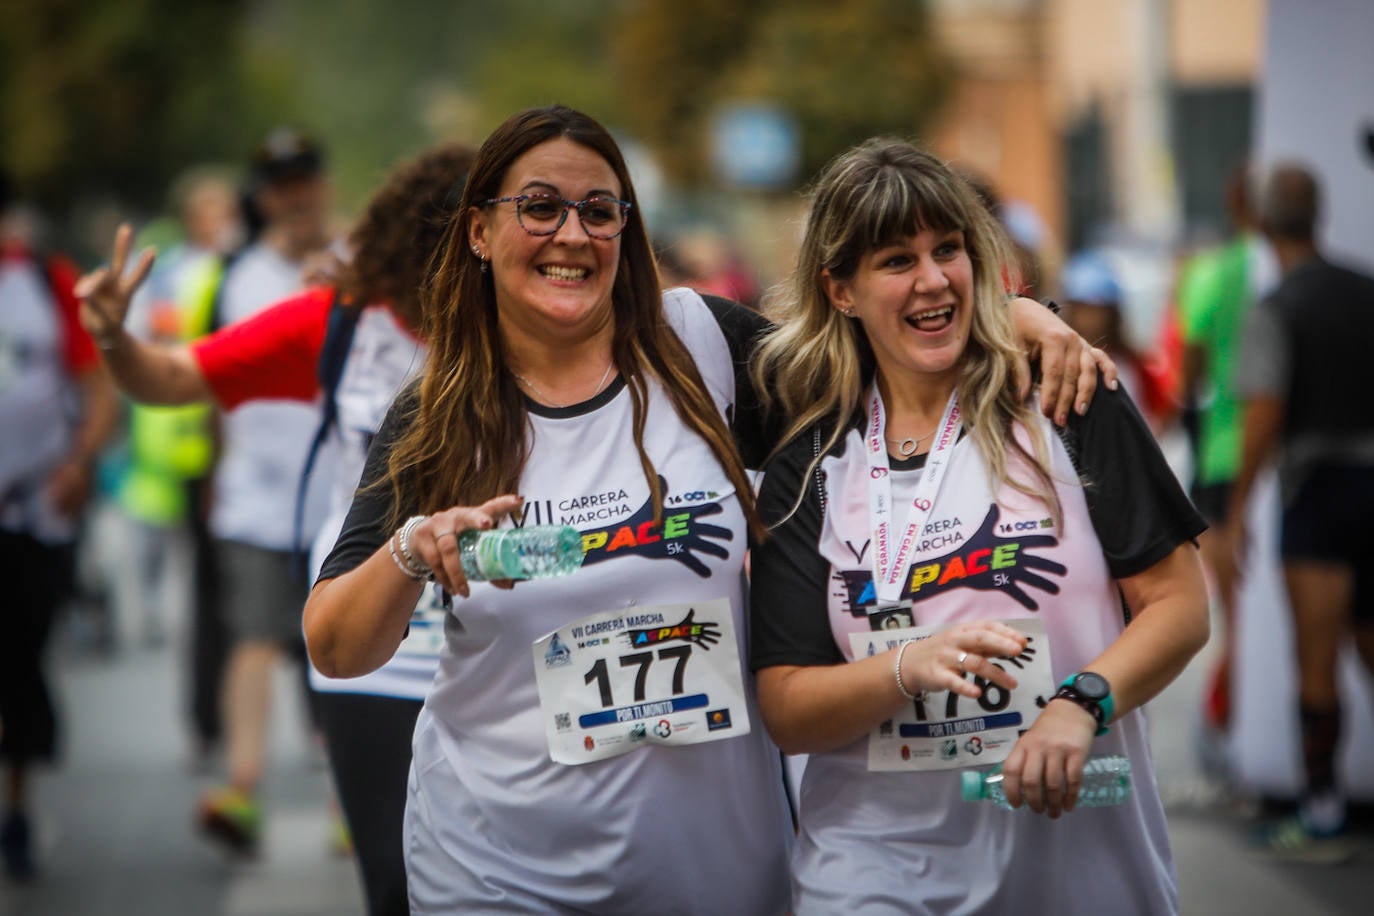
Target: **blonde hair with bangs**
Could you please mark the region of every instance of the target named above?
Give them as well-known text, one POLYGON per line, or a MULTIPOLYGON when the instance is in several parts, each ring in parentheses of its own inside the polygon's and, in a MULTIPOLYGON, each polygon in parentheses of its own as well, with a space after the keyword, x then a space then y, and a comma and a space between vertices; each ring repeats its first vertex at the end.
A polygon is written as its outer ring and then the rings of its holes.
POLYGON ((967 182, 937 158, 903 141, 878 137, 846 152, 828 164, 814 187, 802 245, 792 279, 769 296, 764 308, 777 327, 760 346, 752 371, 768 410, 781 412, 786 431, 774 453, 815 425, 829 421, 833 429, 802 479, 809 480, 820 458, 840 441, 874 377, 876 360, 861 324, 834 309, 821 282, 823 270, 839 281, 853 278, 865 254, 923 231, 962 231, 973 270, 973 304, 969 340, 961 358, 957 389, 966 427, 988 466, 994 492, 1004 483, 1046 505, 1058 524, 1062 514, 1049 469, 1048 447, 1031 407, 1017 397, 1013 367, 1022 357, 1005 290, 1017 282, 1011 249, 999 225, 967 182), (1036 479, 1026 482, 1009 476, 1007 453, 1022 457, 1036 479), (1014 423, 1020 423, 1030 437, 1032 451, 1027 451, 1012 433, 1014 423))

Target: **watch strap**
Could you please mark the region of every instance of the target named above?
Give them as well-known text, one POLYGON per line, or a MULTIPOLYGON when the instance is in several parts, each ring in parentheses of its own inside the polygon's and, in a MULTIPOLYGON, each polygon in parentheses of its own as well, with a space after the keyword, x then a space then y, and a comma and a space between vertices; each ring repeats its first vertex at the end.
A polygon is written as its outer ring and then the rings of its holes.
POLYGON ((1092 715, 1098 726, 1096 736, 1108 734, 1108 725, 1111 721, 1114 710, 1114 702, 1109 688, 1107 695, 1100 699, 1092 699, 1082 694, 1075 686, 1078 672, 1067 677, 1060 685, 1052 699, 1065 699, 1075 703, 1092 715))

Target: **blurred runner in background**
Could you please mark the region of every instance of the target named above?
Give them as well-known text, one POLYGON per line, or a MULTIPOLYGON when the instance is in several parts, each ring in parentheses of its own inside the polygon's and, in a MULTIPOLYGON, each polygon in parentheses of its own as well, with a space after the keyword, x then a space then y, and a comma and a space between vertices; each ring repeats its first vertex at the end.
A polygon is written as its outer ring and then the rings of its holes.
POLYGON ((14 188, 7 175, 0 173, 0 579, 6 584, 0 610, 0 759, 5 763, 0 848, 6 874, 21 881, 35 875, 28 777, 33 764, 53 760, 57 749, 56 715, 44 672, 44 653, 58 605, 69 586, 77 521, 91 489, 94 464, 117 419, 117 399, 90 338, 77 321, 77 302, 71 291, 76 272, 65 259, 37 249, 33 219, 17 205, 14 188))
POLYGON ((1250 168, 1244 163, 1230 175, 1225 198, 1235 234, 1224 246, 1197 255, 1183 269, 1178 288, 1178 302, 1184 340, 1184 393, 1197 403, 1197 430, 1194 479, 1190 496, 1211 527, 1200 538, 1203 559, 1211 576, 1224 627, 1217 642, 1216 660, 1203 700, 1204 722, 1216 733, 1228 729, 1231 712, 1231 661, 1235 583, 1229 572, 1233 565, 1222 555, 1229 543, 1224 529, 1231 490, 1240 463, 1242 414, 1234 380, 1243 322, 1254 301, 1277 279, 1271 255, 1255 227, 1249 184, 1250 168))
MULTIPOLYGON (((246 401, 271 398, 313 401, 324 391, 323 419, 312 426, 337 446, 337 464, 315 473, 332 480, 329 515, 315 539, 315 564, 332 548, 359 479, 369 444, 397 391, 421 368, 427 351, 420 339, 420 295, 431 254, 439 247, 472 160, 470 149, 446 144, 398 166, 373 197, 348 236, 350 263, 333 265, 334 283, 295 295, 187 347, 145 346, 122 334, 115 324, 127 302, 126 291, 108 282, 103 290, 89 289, 96 330, 128 342, 109 354, 117 378, 135 398, 171 404, 210 399, 231 410, 246 401)), ((411 619, 412 634, 392 661, 367 677, 337 680, 310 671, 335 780, 356 848, 370 914, 408 913, 401 831, 413 727, 435 670, 442 639, 443 610, 427 591, 411 619)), ((116 243, 116 265, 125 262, 127 235, 116 243)), ((256 817, 234 824, 244 835, 256 830, 256 817)), ((136 285, 147 254, 127 282, 136 285)))
POLYGON ((1317 245, 1315 231, 1321 203, 1316 176, 1304 166, 1286 163, 1271 170, 1259 197, 1260 226, 1273 248, 1283 276, 1276 290, 1248 313, 1236 387, 1245 403, 1241 461, 1230 500, 1227 530, 1235 542, 1227 557, 1243 557, 1245 506, 1260 469, 1277 454, 1283 508, 1280 537, 1284 577, 1293 618, 1305 784, 1296 816, 1264 826, 1255 839, 1258 848, 1279 857, 1322 864, 1346 862, 1354 853, 1344 838, 1347 801, 1337 782, 1336 759, 1342 728, 1342 703, 1337 678, 1337 655, 1351 637, 1366 667, 1374 672, 1374 584, 1368 563, 1374 545, 1374 403, 1366 391, 1368 348, 1374 337, 1374 277, 1326 261, 1317 245))

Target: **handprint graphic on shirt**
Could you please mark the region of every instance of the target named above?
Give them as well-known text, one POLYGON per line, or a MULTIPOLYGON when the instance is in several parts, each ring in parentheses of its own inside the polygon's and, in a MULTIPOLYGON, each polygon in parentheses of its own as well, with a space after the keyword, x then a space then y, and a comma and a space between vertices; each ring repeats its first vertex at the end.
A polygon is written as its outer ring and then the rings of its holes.
MULTIPOLYGON (((710 502, 687 506, 665 507, 661 524, 654 521, 652 501, 647 499, 628 519, 602 528, 582 532, 585 553, 583 562, 584 566, 627 555, 672 559, 681 563, 704 579, 711 575, 710 569, 698 554, 706 554, 723 560, 730 556, 728 549, 717 541, 732 541, 735 533, 729 528, 701 521, 724 510, 718 502, 710 502)), ((660 484, 665 494, 670 492, 666 481, 660 476, 660 484)))
MULTIPOLYGON (((1044 534, 1020 534, 1001 538, 996 534, 1001 508, 993 504, 979 527, 969 539, 947 554, 911 564, 900 597, 915 603, 958 588, 1001 591, 1031 612, 1039 609, 1038 601, 1025 589, 1034 588, 1050 594, 1059 593, 1059 584, 1041 574, 1065 575, 1067 568, 1062 564, 1030 552, 1035 549, 1058 546, 1058 538, 1044 534)), ((868 579, 857 599, 851 605, 851 614, 862 618, 876 602, 871 571, 839 573, 849 593, 853 595, 862 575, 868 579)))

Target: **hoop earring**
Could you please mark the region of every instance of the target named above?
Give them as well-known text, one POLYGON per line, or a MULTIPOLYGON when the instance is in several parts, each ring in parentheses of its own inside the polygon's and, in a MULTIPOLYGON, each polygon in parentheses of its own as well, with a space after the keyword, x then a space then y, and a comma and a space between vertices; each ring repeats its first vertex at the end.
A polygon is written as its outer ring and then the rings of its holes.
POLYGON ((485 274, 489 271, 489 263, 487 259, 483 257, 478 245, 471 245, 471 250, 474 255, 480 261, 480 271, 485 274))

